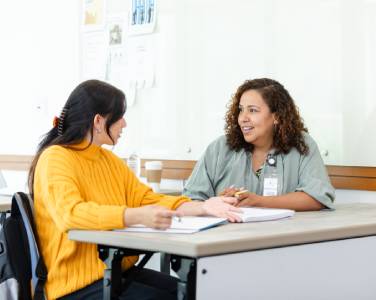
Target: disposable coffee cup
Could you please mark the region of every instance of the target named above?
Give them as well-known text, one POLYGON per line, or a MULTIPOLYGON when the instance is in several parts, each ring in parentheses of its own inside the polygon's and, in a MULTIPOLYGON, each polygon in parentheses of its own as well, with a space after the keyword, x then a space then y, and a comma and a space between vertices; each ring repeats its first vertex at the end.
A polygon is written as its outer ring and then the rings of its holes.
POLYGON ((160 186, 162 174, 162 171, 163 165, 161 161, 148 161, 150 162, 145 162, 145 167, 146 177, 148 185, 152 188, 154 192, 159 192, 160 190, 160 186))

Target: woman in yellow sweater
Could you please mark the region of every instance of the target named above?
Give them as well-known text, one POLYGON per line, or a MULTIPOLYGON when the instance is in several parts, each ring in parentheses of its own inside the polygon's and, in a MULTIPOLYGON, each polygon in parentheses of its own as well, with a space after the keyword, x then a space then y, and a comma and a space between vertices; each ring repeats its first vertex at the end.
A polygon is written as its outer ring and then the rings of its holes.
MULTIPOLYGON (((101 147, 102 144, 115 145, 120 137, 126 123, 123 117, 126 109, 125 95, 118 89, 106 83, 96 80, 89 80, 78 85, 70 95, 59 118, 55 118, 53 127, 40 143, 29 173, 29 187, 34 199, 36 224, 42 253, 48 270, 46 289, 48 299, 102 299, 104 264, 99 258, 96 245, 71 241, 67 234, 70 229, 106 230, 123 228, 135 224, 143 224, 149 227, 164 229, 169 228, 173 215, 209 215, 225 217, 234 222, 240 221, 235 213, 240 210, 233 206, 237 200, 230 197, 214 197, 204 202, 196 202, 184 196, 174 197, 153 193, 149 187, 141 183, 118 156, 101 147)), ((134 280, 119 299, 176 299, 176 279, 162 273, 144 269, 132 275, 134 280)), ((123 268, 131 272, 138 257, 126 257, 123 261, 123 268)))

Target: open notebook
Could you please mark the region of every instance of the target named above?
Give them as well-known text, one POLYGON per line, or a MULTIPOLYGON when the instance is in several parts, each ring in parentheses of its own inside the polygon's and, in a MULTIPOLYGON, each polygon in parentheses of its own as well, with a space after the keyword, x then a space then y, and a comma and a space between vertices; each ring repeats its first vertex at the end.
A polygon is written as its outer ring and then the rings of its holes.
POLYGON ((266 221, 275 220, 288 217, 292 217, 294 215, 295 211, 287 209, 281 209, 261 208, 250 207, 248 208, 240 208, 243 210, 243 214, 239 214, 237 215, 241 216, 243 222, 251 222, 266 221))
POLYGON ((174 218, 172 221, 171 227, 165 230, 159 230, 146 227, 140 224, 138 225, 134 225, 130 227, 124 229, 120 229, 120 231, 133 232, 149 232, 172 233, 192 233, 204 230, 227 222, 225 218, 205 217, 195 217, 188 216, 180 218, 180 221, 174 218))
MULTIPOLYGON (((181 233, 192 233, 200 231, 219 225, 223 224, 227 222, 225 218, 206 217, 195 217, 188 216, 180 218, 180 223, 177 219, 173 219, 172 222, 171 227, 165 230, 159 230, 146 227, 140 224, 138 225, 134 225, 130 227, 116 230, 117 231, 134 232, 138 232, 181 233)), ((250 222, 267 221, 280 219, 293 216, 295 212, 293 210, 283 209, 254 208, 240 208, 243 210, 243 214, 239 214, 241 217, 243 222, 250 222)))

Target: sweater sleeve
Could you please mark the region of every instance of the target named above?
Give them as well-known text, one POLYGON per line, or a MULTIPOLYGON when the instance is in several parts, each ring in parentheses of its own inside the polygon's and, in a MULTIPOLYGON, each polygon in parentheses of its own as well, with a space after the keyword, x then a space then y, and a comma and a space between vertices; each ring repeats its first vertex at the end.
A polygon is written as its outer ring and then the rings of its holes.
POLYGON ((65 232, 71 229, 80 229, 103 230, 125 227, 123 217, 126 206, 110 205, 102 205, 84 198, 80 190, 75 173, 74 164, 64 157, 64 153, 56 153, 61 151, 47 149, 39 159, 35 176, 35 180, 42 183, 39 188, 42 202, 56 225, 60 230, 65 232))
POLYGON ((170 209, 175 210, 183 203, 192 200, 185 196, 172 196, 154 193, 150 187, 142 183, 124 163, 125 181, 126 205, 130 207, 138 207, 146 205, 153 205, 151 204, 160 205, 166 207, 170 209))

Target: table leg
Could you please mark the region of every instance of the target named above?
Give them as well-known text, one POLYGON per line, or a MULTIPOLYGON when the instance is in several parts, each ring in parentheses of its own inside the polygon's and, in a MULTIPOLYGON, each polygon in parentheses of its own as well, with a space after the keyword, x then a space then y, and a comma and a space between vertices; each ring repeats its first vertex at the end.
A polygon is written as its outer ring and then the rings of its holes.
POLYGON ((121 263, 124 256, 129 256, 136 255, 145 254, 145 255, 138 265, 137 268, 143 268, 147 262, 153 254, 153 252, 140 250, 111 247, 102 245, 98 245, 98 250, 100 259, 105 263, 106 267, 104 271, 103 286, 103 300, 107 300, 116 299, 122 292, 125 288, 122 284, 122 274, 121 263))
POLYGON ((170 274, 170 265, 171 255, 166 253, 160 253, 160 270, 161 272, 166 274, 170 274))
POLYGON ((119 250, 110 248, 108 249, 101 249, 104 257, 105 256, 107 257, 104 259, 102 258, 106 266, 105 271, 104 269, 103 288, 103 300, 111 300, 112 284, 112 269, 115 253, 119 250), (104 254, 104 251, 106 251, 106 254, 104 254))
POLYGON ((196 259, 176 256, 171 256, 171 266, 173 270, 177 273, 179 277, 178 290, 178 300, 194 300, 196 296, 196 276, 197 272, 196 265, 196 259))

